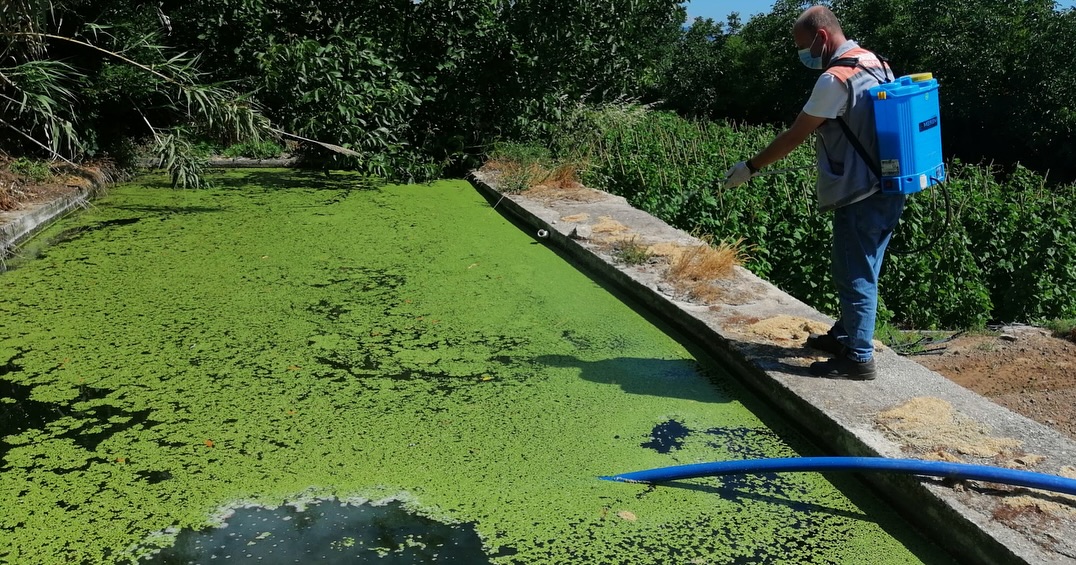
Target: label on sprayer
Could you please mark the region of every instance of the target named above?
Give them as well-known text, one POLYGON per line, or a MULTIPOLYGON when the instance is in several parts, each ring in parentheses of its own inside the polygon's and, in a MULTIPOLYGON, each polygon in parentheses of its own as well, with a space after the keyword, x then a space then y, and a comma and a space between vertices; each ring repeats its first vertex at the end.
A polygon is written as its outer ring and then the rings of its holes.
POLYGON ((900 172, 900 159, 893 159, 891 160, 881 160, 880 164, 880 168, 882 176, 899 176, 900 172))

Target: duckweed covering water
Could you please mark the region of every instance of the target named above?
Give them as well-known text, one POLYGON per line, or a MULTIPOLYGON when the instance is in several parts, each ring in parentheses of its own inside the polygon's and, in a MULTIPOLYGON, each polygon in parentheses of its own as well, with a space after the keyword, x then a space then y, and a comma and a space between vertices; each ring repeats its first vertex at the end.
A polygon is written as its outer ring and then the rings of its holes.
POLYGON ((179 531, 218 524, 220 509, 328 498, 400 501, 411 513, 446 524, 472 524, 493 563, 902 563, 945 560, 885 507, 846 481, 840 489, 816 474, 795 474, 700 480, 656 488, 599 481, 598 476, 653 467, 736 458, 794 455, 805 447, 789 429, 774 433, 744 406, 739 390, 707 372, 677 341, 499 215, 465 181, 441 182, 428 186, 371 186, 352 176, 319 177, 283 171, 247 171, 220 175, 213 190, 173 191, 158 177, 116 188, 93 208, 40 235, 37 257, 2 275, 4 294, 0 307, 0 391, 3 413, 0 560, 18 563, 119 563, 175 543, 179 531))

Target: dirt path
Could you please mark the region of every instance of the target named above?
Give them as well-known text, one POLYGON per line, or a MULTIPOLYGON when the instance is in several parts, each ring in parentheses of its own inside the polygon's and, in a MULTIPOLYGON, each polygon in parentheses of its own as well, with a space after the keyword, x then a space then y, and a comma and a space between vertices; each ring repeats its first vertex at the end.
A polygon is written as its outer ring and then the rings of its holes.
POLYGON ((1006 329, 999 335, 964 336, 938 346, 936 350, 911 357, 923 365, 1017 413, 1063 432, 1071 438, 1076 439, 1076 343, 1052 336, 1045 329, 1021 326, 1006 329))

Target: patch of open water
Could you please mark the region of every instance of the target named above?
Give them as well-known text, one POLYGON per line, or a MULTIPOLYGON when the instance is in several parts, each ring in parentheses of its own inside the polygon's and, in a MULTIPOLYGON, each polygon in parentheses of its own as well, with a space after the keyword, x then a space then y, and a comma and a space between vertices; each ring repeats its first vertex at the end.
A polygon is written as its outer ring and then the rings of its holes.
POLYGON ((330 499, 298 505, 283 505, 276 508, 249 506, 234 510, 221 526, 196 531, 186 530, 178 535, 173 545, 140 562, 147 565, 215 565, 222 562, 227 563, 358 565, 368 563, 399 565, 434 563, 463 563, 479 565, 490 562, 483 550, 481 541, 472 524, 447 524, 411 513, 399 501, 380 504, 356 504, 330 499))

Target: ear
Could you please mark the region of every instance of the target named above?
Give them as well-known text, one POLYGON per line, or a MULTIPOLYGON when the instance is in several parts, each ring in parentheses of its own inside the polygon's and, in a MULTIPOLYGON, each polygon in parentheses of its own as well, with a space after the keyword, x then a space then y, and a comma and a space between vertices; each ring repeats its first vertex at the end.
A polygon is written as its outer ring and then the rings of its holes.
POLYGON ((828 43, 830 38, 828 31, 824 28, 819 28, 816 33, 821 40, 819 48, 819 55, 821 55, 823 50, 828 43))

